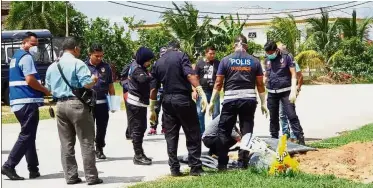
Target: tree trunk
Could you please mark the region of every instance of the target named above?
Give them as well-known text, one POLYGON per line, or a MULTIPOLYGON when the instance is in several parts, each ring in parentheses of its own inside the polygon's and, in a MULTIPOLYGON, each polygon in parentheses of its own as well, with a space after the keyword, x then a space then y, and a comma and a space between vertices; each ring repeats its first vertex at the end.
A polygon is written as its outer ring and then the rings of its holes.
POLYGON ((41 13, 43 14, 44 13, 45 3, 46 2, 42 1, 42 6, 41 13))
POLYGON ((68 1, 64 2, 66 3, 66 16, 65 14, 66 18, 66 34, 65 34, 67 38, 69 33, 68 24, 68 1))

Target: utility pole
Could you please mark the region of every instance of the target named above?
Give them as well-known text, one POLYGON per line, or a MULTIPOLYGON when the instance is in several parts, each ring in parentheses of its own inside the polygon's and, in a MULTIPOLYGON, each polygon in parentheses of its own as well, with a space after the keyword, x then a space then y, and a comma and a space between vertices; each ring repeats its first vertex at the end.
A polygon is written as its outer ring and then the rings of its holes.
POLYGON ((69 30, 68 29, 68 1, 65 2, 66 6, 66 16, 65 14, 66 20, 66 37, 68 37, 69 30))

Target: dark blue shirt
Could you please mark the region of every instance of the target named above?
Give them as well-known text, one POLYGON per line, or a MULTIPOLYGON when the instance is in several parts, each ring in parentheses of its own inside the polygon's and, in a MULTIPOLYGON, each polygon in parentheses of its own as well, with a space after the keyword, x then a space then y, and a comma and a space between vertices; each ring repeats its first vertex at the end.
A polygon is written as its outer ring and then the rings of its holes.
POLYGON ((161 83, 163 86, 163 94, 179 94, 190 95, 192 91, 192 87, 187 77, 189 75, 194 75, 195 71, 192 68, 191 63, 187 54, 183 52, 171 50, 169 50, 156 61, 157 63, 153 66, 151 74, 153 78, 151 82, 151 88, 159 88, 161 83))
POLYGON ((94 86, 93 88, 97 93, 97 100, 106 99, 106 95, 108 94, 109 90, 109 85, 113 83, 112 76, 112 72, 109 64, 108 64, 104 62, 99 63, 97 66, 92 65, 89 60, 85 62, 90 70, 92 75, 94 74, 95 75, 98 77, 98 81, 97 82, 94 86))

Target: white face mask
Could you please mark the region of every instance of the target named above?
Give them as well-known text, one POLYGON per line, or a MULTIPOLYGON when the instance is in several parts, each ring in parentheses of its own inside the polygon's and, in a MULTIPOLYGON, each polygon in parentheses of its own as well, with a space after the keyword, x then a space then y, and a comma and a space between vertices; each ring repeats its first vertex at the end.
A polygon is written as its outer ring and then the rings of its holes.
POLYGON ((29 53, 33 56, 35 57, 38 52, 38 50, 37 46, 31 46, 33 47, 29 48, 29 53))

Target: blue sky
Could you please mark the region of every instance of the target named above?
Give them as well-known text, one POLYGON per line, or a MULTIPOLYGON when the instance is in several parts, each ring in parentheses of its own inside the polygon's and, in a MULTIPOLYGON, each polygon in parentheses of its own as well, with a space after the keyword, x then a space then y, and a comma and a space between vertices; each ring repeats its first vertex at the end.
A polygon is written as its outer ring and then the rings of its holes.
MULTIPOLYGON (((220 12, 230 12, 234 13, 238 11, 241 13, 264 13, 265 11, 282 11, 288 9, 302 9, 317 8, 317 7, 334 5, 346 2, 336 1, 191 1, 199 11, 220 12), (260 7, 264 9, 249 9, 252 8, 258 8, 260 7), (271 10, 267 9, 271 7, 271 10)), ((112 22, 123 24, 122 16, 135 16, 135 19, 140 20, 144 20, 149 24, 153 24, 161 21, 159 13, 155 13, 122 6, 110 3, 106 1, 74 1, 73 3, 76 8, 90 18, 101 17, 108 18, 112 22)), ((373 3, 371 2, 356 7, 358 17, 373 16, 373 3)), ((353 9, 354 8, 349 8, 342 11, 334 11, 330 13, 330 17, 349 17, 353 9)), ((140 1, 138 2, 173 8, 171 1, 140 1)), ((163 9, 156 8, 133 4, 125 1, 115 1, 118 2, 130 5, 162 11, 163 9)), ((299 14, 313 13, 316 11, 300 12, 299 14)), ((354 4, 340 5, 338 8, 349 6, 354 4)), ((253 16, 250 18, 258 18, 264 16, 253 16)), ((183 1, 178 1, 177 4, 183 4, 183 1)), ((217 17, 220 15, 209 15, 217 17)), ((267 17, 271 17, 273 15, 266 15, 267 17)), ((362 3, 362 1, 355 3, 357 4, 362 3)))

